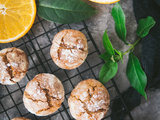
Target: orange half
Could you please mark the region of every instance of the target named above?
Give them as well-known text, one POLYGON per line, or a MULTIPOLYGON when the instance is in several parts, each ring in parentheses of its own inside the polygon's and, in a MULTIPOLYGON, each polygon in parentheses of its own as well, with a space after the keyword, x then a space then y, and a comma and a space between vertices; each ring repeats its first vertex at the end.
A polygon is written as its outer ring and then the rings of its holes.
POLYGON ((96 3, 105 4, 110 4, 115 3, 121 0, 89 0, 96 3))
POLYGON ((5 43, 12 42, 16 40, 17 40, 22 37, 29 31, 33 24, 35 19, 36 13, 36 5, 35 0, 0 0, 0 43, 5 43))

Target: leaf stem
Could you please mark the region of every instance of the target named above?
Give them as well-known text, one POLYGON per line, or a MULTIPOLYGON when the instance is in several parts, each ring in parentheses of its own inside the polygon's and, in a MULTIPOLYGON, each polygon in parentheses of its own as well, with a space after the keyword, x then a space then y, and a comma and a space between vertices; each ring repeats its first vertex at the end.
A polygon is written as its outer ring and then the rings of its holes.
POLYGON ((134 44, 132 44, 130 48, 125 52, 122 54, 124 55, 131 51, 139 42, 141 39, 140 37, 134 44))

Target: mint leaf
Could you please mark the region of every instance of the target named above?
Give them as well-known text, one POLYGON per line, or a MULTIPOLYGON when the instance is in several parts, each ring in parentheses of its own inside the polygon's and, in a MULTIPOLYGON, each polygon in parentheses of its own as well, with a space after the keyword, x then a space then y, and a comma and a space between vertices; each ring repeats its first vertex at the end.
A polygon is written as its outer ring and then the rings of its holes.
POLYGON ((72 23, 79 22, 88 18, 95 14, 97 12, 94 8, 83 1, 81 0, 38 0, 37 5, 37 13, 43 18, 50 21, 66 24, 64 23, 72 23))
POLYGON ((125 44, 127 44, 126 39, 126 35, 127 31, 126 33, 125 20, 125 15, 121 6, 118 2, 114 5, 114 6, 112 10, 111 14, 115 22, 115 29, 118 36, 125 44))
POLYGON ((112 60, 112 56, 113 55, 111 55, 107 52, 104 53, 99 56, 104 60, 107 61, 111 60, 114 62, 116 61, 112 60))
POLYGON ((115 53, 112 45, 110 41, 106 31, 105 30, 103 37, 103 45, 107 53, 111 55, 115 55, 115 53))
POLYGON ((149 31, 156 23, 154 19, 150 16, 149 15, 146 19, 142 19, 138 22, 137 35, 141 37, 142 38, 146 36, 149 32, 149 31))
POLYGON ((102 84, 104 84, 114 77, 116 74, 118 69, 118 65, 117 62, 113 62, 112 60, 108 60, 110 61, 106 61, 106 62, 102 67, 99 75, 99 79, 102 84))
POLYGON ((147 79, 146 75, 142 69, 139 61, 137 57, 132 53, 129 54, 129 59, 127 67, 127 76, 130 82, 131 86, 135 89, 142 95, 147 99, 147 96, 145 92, 145 88, 147 83, 147 79))

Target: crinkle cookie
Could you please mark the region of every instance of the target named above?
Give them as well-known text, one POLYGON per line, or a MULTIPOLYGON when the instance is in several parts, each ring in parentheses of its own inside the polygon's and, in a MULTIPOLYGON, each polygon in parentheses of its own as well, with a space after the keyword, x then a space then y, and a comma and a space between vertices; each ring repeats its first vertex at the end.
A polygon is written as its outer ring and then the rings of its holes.
POLYGON ((68 101, 69 105, 70 111, 73 117, 77 120, 101 120, 106 114, 109 108, 110 100, 109 94, 107 90, 99 81, 93 79, 89 79, 81 82, 77 85, 71 93, 71 94, 68 101))
POLYGON ((23 97, 23 101, 25 106, 28 111, 39 116, 45 116, 53 113, 59 109, 64 99, 64 89, 62 84, 60 80, 55 76, 51 74, 43 73, 44 74, 39 74, 34 77, 27 85, 25 89, 23 97))
POLYGON ((87 40, 85 36, 82 32, 75 30, 67 29, 62 31, 57 34, 56 35, 53 40, 52 45, 50 52, 52 58, 56 65, 60 67, 60 68, 67 69, 74 69, 80 66, 85 60, 88 54, 88 47, 87 40))
POLYGON ((32 119, 28 119, 23 117, 17 117, 10 120, 30 120, 32 119))
POLYGON ((28 69, 29 63, 28 59, 25 53, 25 52, 20 49, 13 47, 11 48, 7 48, 0 51, 0 83, 6 85, 11 85, 16 83, 20 81, 26 74, 28 69))

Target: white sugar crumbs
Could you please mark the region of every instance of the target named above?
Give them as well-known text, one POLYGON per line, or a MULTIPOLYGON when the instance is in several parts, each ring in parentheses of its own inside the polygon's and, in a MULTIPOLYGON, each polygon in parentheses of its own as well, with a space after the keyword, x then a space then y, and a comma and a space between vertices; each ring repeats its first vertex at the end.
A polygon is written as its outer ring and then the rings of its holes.
POLYGON ((18 64, 13 62, 12 61, 11 66, 16 67, 18 67, 18 64))
POLYGON ((9 62, 7 65, 9 68, 11 66, 9 62))

